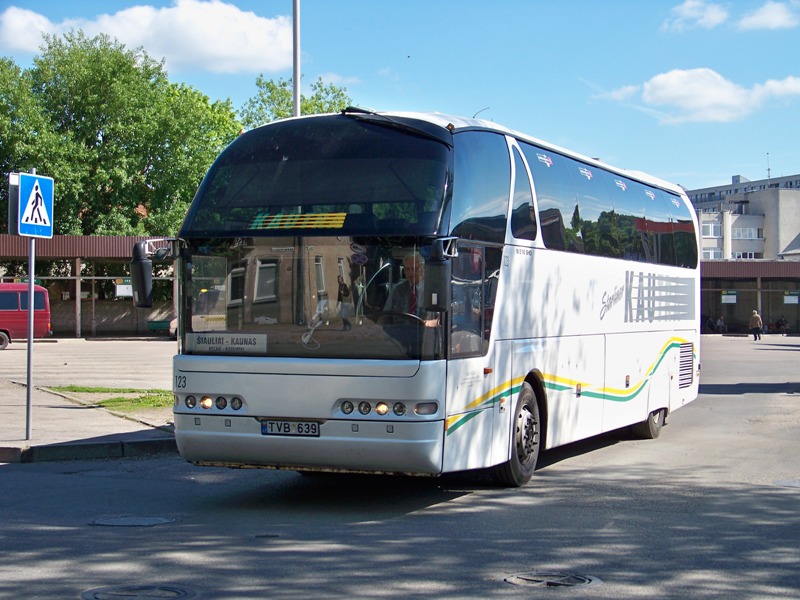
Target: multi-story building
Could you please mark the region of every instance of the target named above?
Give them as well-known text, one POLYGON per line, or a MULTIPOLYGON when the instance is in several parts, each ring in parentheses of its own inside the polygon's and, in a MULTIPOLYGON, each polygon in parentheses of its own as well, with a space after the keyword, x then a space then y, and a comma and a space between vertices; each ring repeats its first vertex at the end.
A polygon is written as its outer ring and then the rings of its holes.
POLYGON ((758 310, 767 326, 774 324, 781 316, 788 320, 792 331, 798 331, 800 316, 798 301, 800 294, 800 174, 785 177, 754 181, 738 176, 733 176, 731 184, 686 191, 697 210, 702 232, 702 307, 704 322, 710 328, 722 315, 730 331, 745 331, 752 310, 758 310))

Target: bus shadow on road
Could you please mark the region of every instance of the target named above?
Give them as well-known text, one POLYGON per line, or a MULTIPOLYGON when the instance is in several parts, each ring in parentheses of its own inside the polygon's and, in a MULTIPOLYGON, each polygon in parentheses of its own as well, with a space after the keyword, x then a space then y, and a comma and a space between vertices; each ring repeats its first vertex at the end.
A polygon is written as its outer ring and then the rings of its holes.
POLYGON ((699 394, 712 395, 740 395, 749 393, 770 394, 796 394, 800 393, 800 382, 770 383, 740 382, 741 383, 721 384, 700 384, 699 389, 699 394))

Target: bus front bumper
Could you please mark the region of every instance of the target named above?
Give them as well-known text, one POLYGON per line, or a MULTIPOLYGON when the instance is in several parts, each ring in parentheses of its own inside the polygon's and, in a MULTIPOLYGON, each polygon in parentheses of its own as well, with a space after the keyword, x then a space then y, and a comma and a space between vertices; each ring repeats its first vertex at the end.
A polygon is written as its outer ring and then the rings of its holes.
POLYGON ((279 468, 305 470, 438 475, 442 470, 444 430, 442 421, 407 422, 403 421, 328 420, 319 424, 319 436, 275 435, 262 433, 262 421, 254 417, 217 416, 175 413, 175 432, 178 449, 183 457, 190 462, 205 465, 260 468, 279 468))

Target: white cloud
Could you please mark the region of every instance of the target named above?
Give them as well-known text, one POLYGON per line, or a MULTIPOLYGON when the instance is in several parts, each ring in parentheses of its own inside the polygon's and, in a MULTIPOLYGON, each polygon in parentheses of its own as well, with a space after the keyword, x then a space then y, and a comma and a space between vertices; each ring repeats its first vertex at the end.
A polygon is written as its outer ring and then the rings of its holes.
POLYGON ((800 77, 791 76, 781 80, 769 80, 749 88, 737 84, 726 79, 718 73, 707 68, 684 70, 677 69, 654 76, 640 86, 626 86, 602 95, 602 97, 622 101, 641 101, 634 107, 653 116, 663 123, 670 124, 689 122, 730 122, 742 119, 760 108, 771 99, 800 96, 800 77), (638 99, 634 98, 640 88, 642 93, 638 99))
POLYGON ((662 23, 662 30, 681 31, 696 28, 712 29, 724 23, 728 17, 728 13, 722 5, 702 0, 686 0, 681 4, 671 9, 671 17, 662 23))
POLYGON ((143 47, 147 53, 157 60, 164 58, 168 69, 173 70, 200 68, 219 73, 278 71, 292 67, 292 23, 289 17, 264 18, 222 0, 175 0, 172 6, 161 8, 145 5, 136 6, 110 14, 99 15, 93 20, 73 19, 55 23, 32 11, 11 7, 0 13, 0 50, 16 50, 34 53, 41 46, 41 33, 61 34, 73 29, 81 29, 90 37, 102 33, 115 37, 129 48, 143 47))
POLYGON ((362 82, 360 79, 356 77, 340 75, 336 73, 330 72, 328 73, 324 73, 318 76, 323 80, 323 84, 333 84, 337 86, 356 85, 362 82))
POLYGON ((777 2, 770 0, 758 9, 753 12, 748 14, 739 21, 738 25, 740 29, 748 30, 757 29, 770 29, 793 28, 797 26, 799 22, 797 17, 787 3, 777 2))

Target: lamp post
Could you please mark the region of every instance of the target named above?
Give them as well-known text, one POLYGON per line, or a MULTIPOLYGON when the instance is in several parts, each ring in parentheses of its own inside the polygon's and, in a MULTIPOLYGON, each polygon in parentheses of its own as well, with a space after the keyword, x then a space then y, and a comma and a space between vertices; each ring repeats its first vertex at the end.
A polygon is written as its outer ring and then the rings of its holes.
POLYGON ((300 0, 293 0, 293 93, 293 116, 300 116, 300 21, 300 0))

